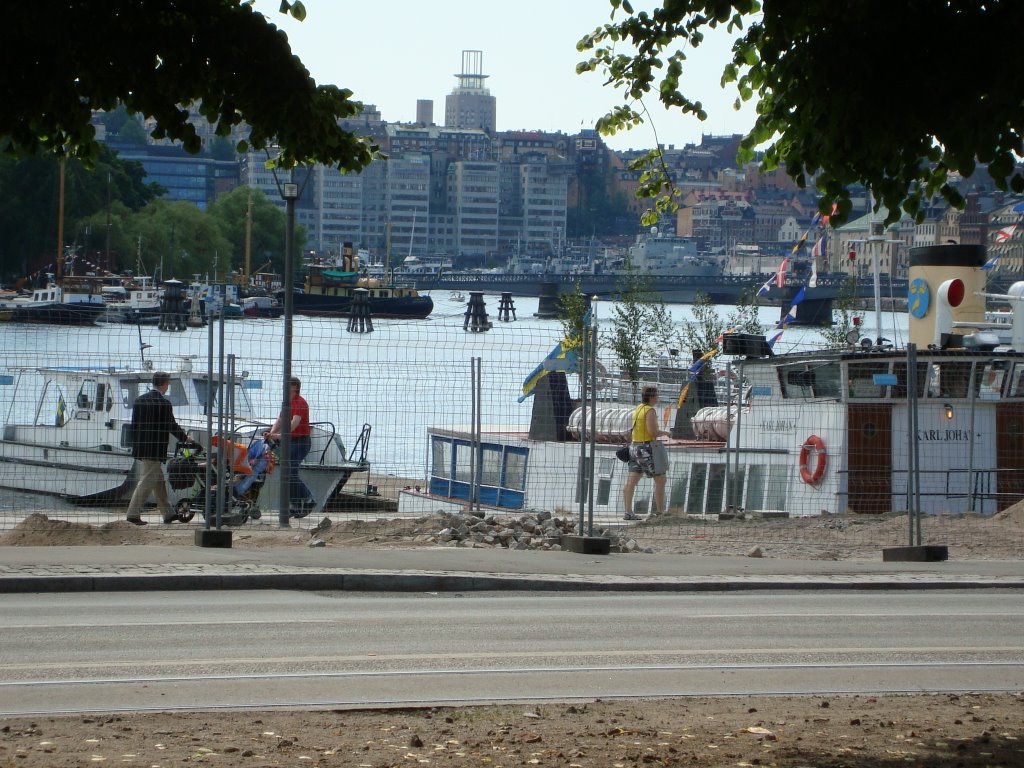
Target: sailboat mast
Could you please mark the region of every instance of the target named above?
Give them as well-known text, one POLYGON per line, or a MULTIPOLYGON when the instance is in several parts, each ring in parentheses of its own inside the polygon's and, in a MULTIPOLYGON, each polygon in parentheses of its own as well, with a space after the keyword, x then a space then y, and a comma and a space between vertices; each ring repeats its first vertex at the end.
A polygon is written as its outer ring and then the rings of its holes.
POLYGON ((59 193, 58 206, 57 239, 56 278, 59 282, 63 277, 64 259, 63 239, 64 215, 65 181, 65 158, 61 157, 59 161, 59 193))
POLYGON ((251 257, 252 219, 252 192, 250 188, 248 196, 246 219, 244 263, 243 283, 244 287, 249 285, 249 281, 251 257))

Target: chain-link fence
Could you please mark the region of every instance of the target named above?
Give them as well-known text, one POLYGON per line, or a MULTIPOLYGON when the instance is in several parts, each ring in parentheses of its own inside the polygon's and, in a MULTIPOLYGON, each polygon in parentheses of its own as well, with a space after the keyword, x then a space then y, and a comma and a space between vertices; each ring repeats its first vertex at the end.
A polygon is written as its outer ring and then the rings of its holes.
MULTIPOLYGON (((642 367, 637 383, 622 380, 617 359, 599 331, 591 394, 581 415, 580 382, 569 356, 557 352, 564 333, 558 319, 536 317, 537 300, 516 298, 513 312, 498 315, 498 296, 486 296, 487 324, 469 320, 467 305, 439 291, 429 320, 374 319, 372 333, 351 331, 345 318, 294 317, 291 366, 310 405, 315 444, 300 473, 319 503, 313 515, 292 521, 292 527, 314 529, 328 516, 336 532, 347 525, 370 537, 418 545, 551 547, 566 530, 612 535, 617 546, 669 552, 743 554, 758 546, 765 555, 827 558, 876 557, 881 548, 918 542, 947 544, 952 556, 1019 558, 1024 542, 1024 517, 1015 506, 1024 493, 1024 366, 1016 356, 978 353, 923 355, 915 367, 917 405, 909 406, 907 355, 900 351, 825 353, 814 332, 790 330, 773 357, 750 357, 746 348, 711 359, 695 373, 690 356, 666 350, 663 359, 642 367), (622 491, 630 467, 615 457, 644 386, 657 386, 656 418, 667 432, 666 510, 657 515, 653 479, 639 479, 628 521, 622 491)), ((246 318, 176 331, 114 322, 82 327, 6 323, 0 329, 7 366, 0 379, 4 426, 0 452, 0 525, 9 535, 55 524, 118 528, 138 476, 130 454, 130 409, 157 370, 168 370, 178 383, 169 392, 179 422, 211 453, 207 427, 248 449, 277 417, 283 398, 283 320, 246 318), (229 385, 210 396, 206 378, 212 362, 213 380, 229 385)), ((276 531, 282 473, 278 457, 239 518, 226 520, 242 530, 276 531)), ((172 501, 199 511, 189 522, 165 525, 151 506, 143 513, 159 532, 203 526, 203 477, 170 491, 172 501)), ((234 469, 244 468, 241 454, 224 460, 234 469)))

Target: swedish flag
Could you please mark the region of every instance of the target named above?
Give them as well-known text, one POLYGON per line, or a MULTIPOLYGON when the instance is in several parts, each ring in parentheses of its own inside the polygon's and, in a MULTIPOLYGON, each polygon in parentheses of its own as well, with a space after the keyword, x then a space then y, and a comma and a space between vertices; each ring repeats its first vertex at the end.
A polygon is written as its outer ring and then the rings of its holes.
MULTIPOLYGON (((573 336, 564 339, 558 343, 546 357, 525 379, 522 386, 522 393, 518 400, 520 402, 533 395, 538 382, 551 371, 560 371, 568 373, 577 372, 579 368, 579 358, 576 352, 582 344, 582 337, 573 336)), ((586 329, 591 325, 593 308, 591 306, 584 315, 581 321, 581 332, 586 334, 586 329)))
POLYGON ((66 403, 62 395, 60 395, 57 403, 55 419, 55 426, 62 427, 66 424, 66 403))

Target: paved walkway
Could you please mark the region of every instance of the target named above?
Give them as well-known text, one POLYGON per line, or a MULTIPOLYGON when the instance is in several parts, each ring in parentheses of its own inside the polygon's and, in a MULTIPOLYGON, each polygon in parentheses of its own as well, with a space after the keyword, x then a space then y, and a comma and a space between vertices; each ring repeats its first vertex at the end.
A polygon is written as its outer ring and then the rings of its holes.
POLYGON ((385 550, 332 548, 272 547, 258 549, 149 546, 0 547, 0 593, 209 589, 287 589, 375 591, 471 591, 478 590, 575 591, 669 591, 682 592, 756 590, 1024 588, 1024 561, 884 562, 880 551, 877 560, 836 561, 636 554, 583 555, 574 553, 458 548, 398 549, 385 550))

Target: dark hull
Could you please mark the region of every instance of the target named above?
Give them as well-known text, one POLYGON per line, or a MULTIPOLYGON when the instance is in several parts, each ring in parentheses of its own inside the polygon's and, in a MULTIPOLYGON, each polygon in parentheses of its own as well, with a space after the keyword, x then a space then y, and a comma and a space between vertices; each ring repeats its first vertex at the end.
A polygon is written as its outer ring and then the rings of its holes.
POLYGON ((84 302, 65 304, 43 304, 31 306, 16 306, 6 308, 13 310, 10 318, 12 322, 69 325, 92 325, 105 313, 105 306, 101 304, 89 304, 84 302))
MULTIPOLYGON (((370 297, 369 302, 371 318, 423 319, 429 316, 433 309, 433 300, 428 296, 403 296, 401 297, 370 297)), ((351 297, 301 293, 294 293, 293 298, 294 314, 318 317, 337 317, 349 315, 352 302, 351 297)))
MULTIPOLYGON (((574 292, 578 283, 584 295, 596 296, 603 300, 616 300, 627 287, 628 277, 615 274, 579 275, 448 272, 438 276, 425 276, 414 280, 417 290, 439 289, 465 292, 510 293, 514 296, 535 297, 574 292)), ((736 304, 742 294, 753 295, 771 275, 661 275, 644 275, 649 281, 650 290, 666 303, 693 303, 699 294, 707 294, 715 304, 736 304)), ((846 277, 842 275, 830 276, 819 276, 818 288, 807 289, 807 298, 830 299, 837 297, 846 277)), ((772 288, 768 295, 760 298, 762 304, 785 305, 803 282, 788 279, 785 289, 772 288)), ((883 278, 883 295, 906 296, 906 280, 883 278)), ((871 278, 857 280, 856 293, 857 297, 870 297, 872 293, 871 278)))

